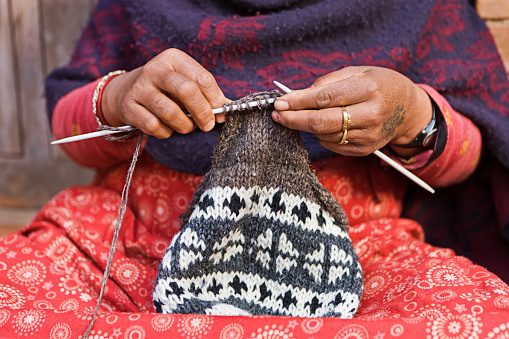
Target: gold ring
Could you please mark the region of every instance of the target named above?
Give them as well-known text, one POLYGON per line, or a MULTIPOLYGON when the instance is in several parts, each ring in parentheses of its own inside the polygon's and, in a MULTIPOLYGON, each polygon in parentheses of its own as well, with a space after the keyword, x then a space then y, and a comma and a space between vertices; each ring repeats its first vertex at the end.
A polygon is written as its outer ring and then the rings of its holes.
POLYGON ((351 116, 347 113, 346 109, 347 108, 343 106, 342 108, 343 116, 343 123, 342 128, 343 134, 341 139, 339 142, 339 144, 346 144, 349 142, 345 139, 347 139, 347 134, 348 130, 351 126, 351 116))
POLYGON ((347 113, 346 109, 347 108, 343 106, 342 108, 343 114, 343 125, 342 127, 344 132, 350 128, 351 124, 351 116, 347 113))
POLYGON ((346 140, 347 136, 347 131, 349 130, 344 130, 343 133, 343 135, 340 141, 339 142, 340 145, 347 144, 348 144, 348 141, 346 140))

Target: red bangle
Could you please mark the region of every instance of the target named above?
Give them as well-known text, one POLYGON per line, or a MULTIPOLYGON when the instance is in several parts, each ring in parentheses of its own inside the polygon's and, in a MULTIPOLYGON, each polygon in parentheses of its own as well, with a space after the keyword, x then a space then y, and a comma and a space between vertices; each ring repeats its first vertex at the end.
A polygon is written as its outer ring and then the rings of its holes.
POLYGON ((101 121, 101 120, 108 124, 102 113, 102 109, 98 108, 98 102, 100 104, 102 98, 102 94, 107 83, 116 76, 127 72, 124 70, 116 70, 118 71, 113 71, 102 77, 102 78, 97 85, 96 89, 94 91, 92 101, 92 109, 95 116, 97 122, 100 127, 104 124, 101 121))

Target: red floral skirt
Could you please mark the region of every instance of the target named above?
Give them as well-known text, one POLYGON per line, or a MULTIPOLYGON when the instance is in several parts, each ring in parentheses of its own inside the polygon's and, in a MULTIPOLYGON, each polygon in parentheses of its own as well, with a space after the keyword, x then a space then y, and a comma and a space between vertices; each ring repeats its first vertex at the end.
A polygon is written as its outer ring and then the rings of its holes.
MULTIPOLYGON (((509 287, 495 275, 446 249, 434 247, 425 243, 421 227, 413 221, 399 218, 404 187, 398 184, 398 174, 379 167, 378 161, 368 158, 338 158, 313 165, 320 180, 342 205, 350 220, 350 236, 363 268, 364 289, 360 307, 354 319, 272 317, 234 317, 194 315, 164 315, 155 313, 151 296, 159 263, 173 236, 180 228, 178 216, 186 210, 202 177, 177 172, 160 165, 144 154, 135 170, 129 198, 129 207, 124 218, 110 276, 99 315, 92 332, 92 338, 152 338, 161 336, 175 338, 202 338, 208 336, 218 338, 366 338, 417 337, 440 338, 509 338, 509 287)), ((56 196, 41 210, 32 223, 19 231, 0 238, 0 332, 2 337, 33 336, 55 338, 78 338, 83 335, 91 319, 99 292, 113 234, 128 163, 99 174, 93 186, 69 188, 56 196)))

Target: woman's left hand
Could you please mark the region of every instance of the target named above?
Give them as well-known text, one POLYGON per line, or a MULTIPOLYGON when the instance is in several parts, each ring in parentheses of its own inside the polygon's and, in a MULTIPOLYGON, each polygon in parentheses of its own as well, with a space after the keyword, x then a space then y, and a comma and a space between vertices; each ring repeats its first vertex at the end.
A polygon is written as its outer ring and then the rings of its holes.
MULTIPOLYGON (((340 154, 354 156, 363 156, 371 153, 389 143, 393 145, 410 143, 431 120, 432 114, 432 105, 427 93, 402 74, 392 70, 380 67, 360 66, 358 67, 348 67, 326 75, 316 80, 312 87, 284 95, 275 102, 275 110, 272 115, 274 120, 289 128, 314 133, 325 148, 340 154), (343 105, 351 118, 351 125, 347 133, 347 143, 339 144, 343 134, 343 105)), ((421 151, 420 149, 400 149, 394 147, 401 156, 411 156, 421 151)))

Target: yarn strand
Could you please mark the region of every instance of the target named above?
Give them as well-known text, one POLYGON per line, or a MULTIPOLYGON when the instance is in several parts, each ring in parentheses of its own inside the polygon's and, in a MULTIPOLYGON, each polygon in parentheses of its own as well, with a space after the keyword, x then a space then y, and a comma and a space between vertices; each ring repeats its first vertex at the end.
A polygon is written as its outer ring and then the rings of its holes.
POLYGON ((122 193, 120 206, 117 218, 113 237, 103 278, 100 293, 97 302, 90 324, 85 333, 83 338, 87 339, 91 331, 97 317, 99 309, 110 272, 115 251, 117 246, 119 234, 126 209, 127 205, 129 191, 132 177, 142 144, 143 134, 140 133, 135 151, 129 168, 126 177, 126 181, 122 193))

